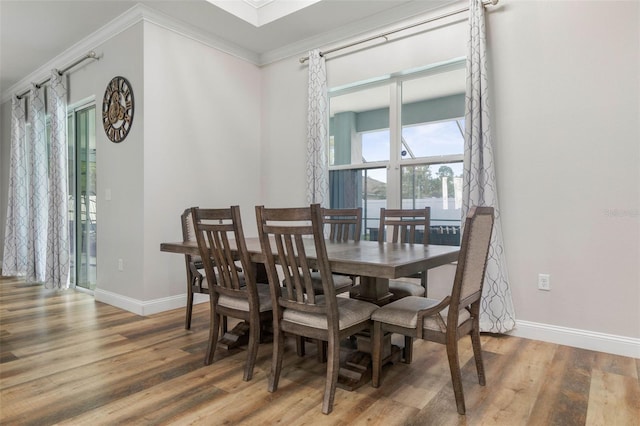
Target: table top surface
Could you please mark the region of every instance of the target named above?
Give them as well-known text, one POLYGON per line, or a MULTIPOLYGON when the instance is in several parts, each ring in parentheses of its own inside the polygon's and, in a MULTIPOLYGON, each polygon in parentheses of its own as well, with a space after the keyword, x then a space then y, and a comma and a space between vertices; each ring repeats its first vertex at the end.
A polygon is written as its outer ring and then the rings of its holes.
MULTIPOLYGON (((390 243, 381 243, 374 241, 344 242, 334 242, 326 241, 327 253, 332 271, 337 273, 393 279, 408 276, 425 270, 457 261, 460 247, 455 246, 412 244, 390 243)), ((199 254, 196 241, 183 242, 162 242, 159 249, 164 252, 195 255, 199 254)), ((263 258, 259 238, 246 238, 247 247, 253 262, 262 262, 263 258)), ((315 250, 312 239, 308 239, 307 254, 312 259, 315 255, 315 250)))

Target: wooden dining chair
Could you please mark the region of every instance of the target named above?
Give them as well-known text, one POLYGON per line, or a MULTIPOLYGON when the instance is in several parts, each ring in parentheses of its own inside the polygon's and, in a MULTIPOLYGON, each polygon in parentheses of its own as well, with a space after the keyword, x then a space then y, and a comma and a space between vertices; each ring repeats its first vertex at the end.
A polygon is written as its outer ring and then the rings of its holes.
POLYGON ((258 347, 262 322, 271 320, 272 307, 268 284, 256 284, 255 274, 245 242, 239 206, 231 206, 230 208, 210 209, 192 208, 191 212, 196 231, 196 236, 209 288, 210 308, 210 335, 204 363, 208 365, 212 362, 218 341, 222 320, 227 317, 231 317, 243 320, 249 324, 248 351, 243 380, 248 381, 252 378, 258 347), (237 262, 241 265, 239 269, 237 262))
MULTIPOLYGON (((191 322, 194 296, 195 293, 208 294, 208 288, 202 284, 204 277, 200 271, 204 268, 201 257, 185 254, 185 261, 187 280, 187 301, 186 308, 185 329, 189 330, 191 326, 191 322)), ((187 208, 181 215, 181 223, 183 242, 197 241, 191 213, 191 208, 187 208)))
MULTIPOLYGON (((347 242, 352 241, 356 242, 360 240, 362 225, 362 208, 338 208, 334 209, 322 208, 323 228, 324 235, 326 240, 334 242, 347 242)), ((357 277, 348 275, 332 273, 336 294, 343 293, 351 290, 356 284, 357 277)), ((311 273, 312 284, 317 294, 323 294, 323 289, 322 279, 319 272, 314 270, 311 273)), ((318 345, 318 362, 326 362, 327 358, 326 354, 327 350, 327 346, 326 342, 316 342, 318 345)), ((297 344, 298 356, 304 356, 305 352, 305 338, 300 338, 297 344)))
MULTIPOLYGON (((322 208, 323 227, 325 237, 328 241, 339 242, 347 242, 352 241, 356 242, 360 240, 362 225, 362 208, 338 209, 334 209, 322 208)), ((342 293, 348 291, 355 283, 356 277, 334 273, 333 278, 336 294, 342 293)), ((320 295, 323 290, 322 281, 319 272, 312 272, 311 277, 314 288, 320 295)))
POLYGON ((367 302, 341 297, 337 297, 325 245, 321 207, 315 204, 305 208, 268 209, 263 206, 256 206, 257 225, 270 287, 273 307, 273 355, 268 387, 269 392, 276 392, 281 372, 284 352, 284 333, 328 342, 327 373, 322 408, 322 412, 327 415, 332 411, 339 370, 340 340, 370 327, 370 315, 378 306, 367 302), (319 295, 314 288, 311 277, 311 269, 319 271, 323 286, 323 294, 319 295), (284 277, 284 281, 279 280, 278 269, 284 277))
POLYGON ((362 226, 362 207, 356 208, 322 208, 322 213, 325 235, 327 240, 341 242, 356 241, 360 241, 362 226))
POLYGON ((494 209, 490 207, 473 207, 466 218, 456 272, 450 295, 438 300, 423 297, 409 296, 384 306, 371 315, 374 322, 372 352, 373 372, 372 385, 377 388, 381 383, 382 355, 382 341, 385 333, 399 333, 411 339, 418 338, 446 345, 447 354, 458 413, 465 414, 465 404, 458 355, 458 339, 470 334, 478 377, 480 385, 485 386, 485 378, 480 339, 479 319, 481 298, 494 218, 494 209))
MULTIPOLYGON (((430 208, 426 207, 423 209, 389 209, 381 208, 378 235, 378 242, 406 243, 419 244, 429 244, 428 240, 430 224, 430 208)), ((427 271, 408 278, 420 278, 420 283, 414 283, 407 280, 389 280, 389 291, 392 295, 391 302, 409 296, 424 296, 426 293, 427 271)))

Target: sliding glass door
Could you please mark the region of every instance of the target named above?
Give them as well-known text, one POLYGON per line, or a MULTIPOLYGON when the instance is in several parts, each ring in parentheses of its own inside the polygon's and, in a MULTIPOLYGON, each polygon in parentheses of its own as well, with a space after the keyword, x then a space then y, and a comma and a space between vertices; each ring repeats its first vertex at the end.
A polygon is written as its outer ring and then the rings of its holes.
POLYGON ((95 108, 94 104, 80 107, 70 110, 68 117, 69 165, 69 221, 71 252, 71 282, 77 286, 91 290, 95 289, 96 281, 97 247, 96 174, 95 108))

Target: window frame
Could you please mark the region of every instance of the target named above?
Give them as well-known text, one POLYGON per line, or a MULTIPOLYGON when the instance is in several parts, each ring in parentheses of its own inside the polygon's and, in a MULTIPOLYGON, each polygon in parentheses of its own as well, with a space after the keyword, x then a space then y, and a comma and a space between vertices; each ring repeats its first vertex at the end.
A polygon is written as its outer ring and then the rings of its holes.
MULTIPOLYGON (((401 208, 402 202, 402 167, 441 164, 464 163, 464 154, 443 155, 403 159, 401 153, 403 145, 401 116, 402 102, 402 86, 404 82, 463 68, 466 64, 466 57, 461 57, 415 69, 387 75, 329 89, 328 93, 329 101, 326 108, 330 108, 331 98, 358 92, 371 88, 389 86, 389 116, 390 156, 388 161, 363 162, 340 165, 330 165, 331 154, 330 150, 333 145, 331 141, 327 144, 328 171, 349 170, 378 169, 383 167, 387 169, 387 208, 401 208)), ((465 117, 457 117, 438 121, 446 121, 459 120, 465 117)))

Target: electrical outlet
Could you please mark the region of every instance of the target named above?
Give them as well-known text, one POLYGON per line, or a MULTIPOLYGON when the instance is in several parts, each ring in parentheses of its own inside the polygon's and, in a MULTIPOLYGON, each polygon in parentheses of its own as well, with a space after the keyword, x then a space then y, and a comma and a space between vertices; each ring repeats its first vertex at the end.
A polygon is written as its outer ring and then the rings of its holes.
POLYGON ((123 259, 118 259, 118 269, 119 271, 123 271, 124 269, 124 264, 123 259))
POLYGON ((540 290, 549 291, 551 290, 550 281, 550 275, 548 274, 539 274, 538 277, 538 289, 540 290))

